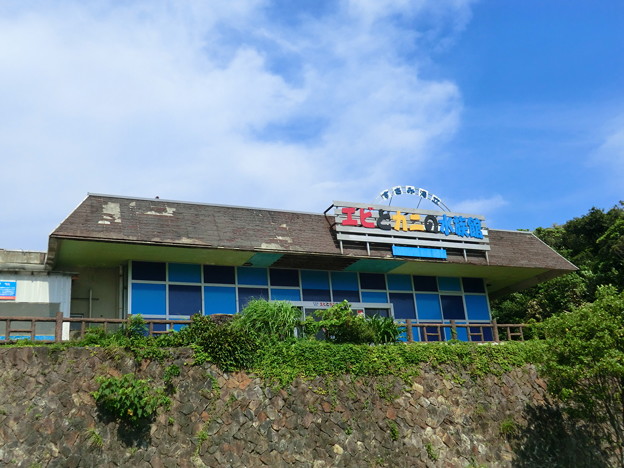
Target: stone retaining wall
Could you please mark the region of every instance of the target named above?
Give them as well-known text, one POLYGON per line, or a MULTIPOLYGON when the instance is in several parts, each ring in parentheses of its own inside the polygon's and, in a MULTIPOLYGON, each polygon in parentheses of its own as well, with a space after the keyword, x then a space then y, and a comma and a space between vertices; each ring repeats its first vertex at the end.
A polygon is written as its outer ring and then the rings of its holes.
POLYGON ((61 351, 44 348, 0 348, 0 465, 31 467, 197 467, 356 467, 607 466, 607 459, 590 436, 566 423, 558 410, 546 401, 545 383, 530 365, 499 377, 490 376, 476 381, 450 372, 445 376, 425 368, 409 385, 396 378, 321 379, 298 381, 287 389, 272 388, 256 377, 243 373, 224 374, 213 366, 191 366, 189 351, 177 351, 173 361, 136 363, 130 356, 97 348, 73 348, 61 351), (182 374, 172 380, 175 389, 170 410, 160 412, 154 421, 142 431, 129 431, 99 415, 91 392, 97 389, 96 376, 134 372, 162 387, 164 368, 173 363, 179 366, 182 374))

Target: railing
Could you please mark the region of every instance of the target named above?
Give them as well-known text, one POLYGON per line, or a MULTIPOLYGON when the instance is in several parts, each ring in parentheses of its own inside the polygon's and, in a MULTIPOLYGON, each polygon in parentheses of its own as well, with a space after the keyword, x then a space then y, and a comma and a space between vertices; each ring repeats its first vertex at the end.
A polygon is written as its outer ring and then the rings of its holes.
MULTIPOLYGON (((114 331, 126 323, 127 319, 97 318, 72 318, 64 317, 60 312, 54 317, 0 317, 0 341, 5 343, 25 338, 44 343, 59 342, 70 340, 77 340, 84 337, 87 329, 95 327, 103 328, 104 331, 114 331)), ((399 325, 405 327, 405 338, 407 342, 428 342, 447 341, 451 339, 460 339, 464 341, 479 342, 524 341, 525 337, 524 329, 528 326, 524 324, 499 324, 494 320, 490 323, 466 323, 459 324, 452 320, 448 323, 429 323, 417 322, 409 320, 398 321, 399 325)), ((145 319, 150 336, 171 332, 177 326, 191 324, 190 320, 145 319)))

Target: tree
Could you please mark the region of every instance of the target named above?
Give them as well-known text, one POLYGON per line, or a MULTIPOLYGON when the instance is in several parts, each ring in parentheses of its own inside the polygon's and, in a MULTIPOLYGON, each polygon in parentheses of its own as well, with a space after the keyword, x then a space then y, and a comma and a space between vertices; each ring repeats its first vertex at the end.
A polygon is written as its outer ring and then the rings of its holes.
POLYGON ((621 291, 624 287, 624 202, 622 202, 607 211, 593 207, 586 215, 568 221, 562 225, 557 225, 547 228, 537 228, 534 234, 578 267, 580 271, 551 280, 519 293, 514 293, 492 302, 493 315, 501 323, 517 323, 532 320, 541 321, 553 315, 568 311, 584 302, 595 301, 597 288, 602 285, 611 284, 621 291))
POLYGON ((597 292, 596 302, 582 305, 571 312, 557 315, 546 320, 540 327, 546 339, 546 347, 541 359, 541 371, 547 379, 549 391, 564 402, 566 411, 573 417, 587 422, 591 428, 597 430, 618 456, 621 466, 624 466, 624 292, 618 292, 614 286, 599 286, 597 292))

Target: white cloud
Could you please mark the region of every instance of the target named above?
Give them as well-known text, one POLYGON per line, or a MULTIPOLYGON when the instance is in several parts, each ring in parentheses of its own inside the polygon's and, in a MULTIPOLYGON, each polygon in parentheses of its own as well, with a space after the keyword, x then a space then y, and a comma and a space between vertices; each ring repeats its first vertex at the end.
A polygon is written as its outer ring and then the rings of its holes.
POLYGON ((496 212, 500 208, 505 206, 509 203, 499 194, 486 198, 469 199, 458 203, 454 203, 450 208, 454 212, 485 215, 487 219, 490 218, 492 213, 496 212))
POLYGON ((265 16, 267 1, 162 2, 18 2, 0 6, 0 103, 0 158, 5 174, 0 194, 5 202, 4 221, 12 227, 0 233, 0 248, 44 248, 48 232, 89 192, 98 192, 320 211, 334 199, 372 200, 380 189, 395 183, 397 174, 387 170, 400 166, 401 178, 425 164, 437 142, 449 137, 456 129, 462 103, 456 86, 449 81, 425 79, 419 75, 419 17, 427 16, 427 29, 451 30, 440 41, 453 36, 469 18, 468 2, 346 1, 332 14, 309 18, 295 28, 287 28, 285 19, 265 16), (293 137, 299 131, 310 133, 306 138, 293 137))

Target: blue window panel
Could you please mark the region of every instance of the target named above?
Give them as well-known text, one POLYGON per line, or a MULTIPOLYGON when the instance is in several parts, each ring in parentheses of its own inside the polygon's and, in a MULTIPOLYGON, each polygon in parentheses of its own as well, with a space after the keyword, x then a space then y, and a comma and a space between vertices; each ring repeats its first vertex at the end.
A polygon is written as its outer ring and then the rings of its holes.
POLYGON ((394 317, 397 319, 416 319, 416 312, 414 302, 414 297, 412 293, 389 293, 390 301, 393 305, 394 313, 394 317))
MULTIPOLYGON (((441 341, 440 339, 440 335, 437 333, 441 330, 437 327, 424 327, 422 334, 423 334, 422 339, 422 341, 430 342, 434 342, 441 341)), ((444 332, 442 328, 441 333, 442 337, 444 337, 444 332)))
POLYGON ((268 286, 267 269, 265 268, 241 267, 237 267, 238 284, 241 285, 268 286))
POLYGON ((438 277, 438 285, 440 291, 446 291, 461 292, 461 286, 460 279, 455 277, 438 277))
POLYGON ((415 294, 418 315, 418 319, 422 321, 435 320, 441 320, 442 316, 438 294, 415 294))
POLYGON ((387 276, 388 288, 389 290, 412 291, 412 283, 410 275, 395 275, 389 274, 387 276))
POLYGON ((386 290, 386 283, 384 274, 378 273, 360 273, 360 285, 361 289, 373 289, 386 290))
POLYGON ((235 284, 235 271, 234 267, 226 266, 210 265, 206 265, 203 267, 204 273, 204 283, 223 284, 235 284))
POLYGON ((243 310, 251 299, 260 299, 269 300, 268 288, 249 288, 239 287, 238 290, 239 310, 243 310))
POLYGON ((438 288, 437 284, 436 277, 432 276, 416 276, 413 276, 414 291, 431 292, 437 292, 438 288))
POLYGON ((333 302, 340 302, 346 300, 351 303, 356 302, 360 302, 360 296, 358 291, 346 290, 337 290, 335 289, 332 291, 333 295, 333 302))
POLYGON ((202 314, 201 288, 200 286, 178 285, 169 285, 169 315, 177 315, 190 316, 198 313, 202 314))
POLYGON ((348 272, 331 272, 331 276, 332 288, 337 291, 339 290, 346 291, 358 291, 358 281, 356 273, 348 272))
POLYGON ((306 289, 315 290, 325 290, 329 291, 329 281, 328 272, 324 271, 302 270, 301 273, 302 288, 306 289))
POLYGON ((371 292, 361 291, 361 302, 366 303, 388 303, 387 294, 384 292, 371 292))
POLYGON ((221 314, 236 314, 236 288, 225 286, 204 286, 204 315, 221 314))
POLYGON ((285 289, 271 288, 271 300, 299 301, 301 301, 301 295, 299 289, 285 289))
POLYGON ((132 283, 132 297, 131 310, 133 315, 141 314, 142 315, 151 315, 166 316, 166 286, 163 284, 154 284, 132 283))
MULTIPOLYGON (((471 334, 472 333, 482 333, 483 335, 483 340, 486 341, 493 341, 493 335, 492 328, 470 327, 471 334)), ((478 337, 473 337, 474 342, 475 341, 480 341, 478 337)))
POLYGON ((152 325, 153 328, 153 332, 163 332, 167 331, 167 324, 162 324, 156 323, 152 325))
POLYGON ((465 300, 468 320, 472 321, 483 320, 490 321, 490 315, 487 302, 486 296, 478 295, 466 295, 465 300))
POLYGON ((462 278, 463 287, 464 293, 484 293, 486 292, 484 284, 483 279, 479 278, 462 278))
POLYGON ((303 297, 303 301, 324 301, 331 302, 330 292, 329 290, 321 289, 303 289, 302 292, 303 297))
POLYGON ((197 283, 201 283, 201 269, 200 265, 170 263, 168 267, 168 271, 169 281, 174 282, 197 283))
POLYGON ((463 296, 447 295, 441 295, 440 298, 442 306, 443 316, 444 320, 464 320, 466 319, 463 300, 463 296))
POLYGON ((415 247, 401 246, 394 246, 393 244, 392 249, 393 256, 404 257, 424 258, 447 259, 447 254, 446 249, 430 248, 415 247))
MULTIPOLYGON (((459 327, 455 329, 457 334, 456 339, 460 341, 469 341, 468 338, 468 329, 463 327, 459 327)), ((453 328, 449 327, 445 329, 445 339, 447 340, 451 340, 452 338, 452 329, 453 328)))
POLYGON ((166 263, 144 262, 132 261, 132 280, 155 281, 166 281, 166 263))
POLYGON ((299 287, 299 275, 298 270, 286 269, 273 269, 273 268, 269 270, 271 286, 299 287))

